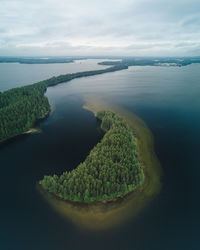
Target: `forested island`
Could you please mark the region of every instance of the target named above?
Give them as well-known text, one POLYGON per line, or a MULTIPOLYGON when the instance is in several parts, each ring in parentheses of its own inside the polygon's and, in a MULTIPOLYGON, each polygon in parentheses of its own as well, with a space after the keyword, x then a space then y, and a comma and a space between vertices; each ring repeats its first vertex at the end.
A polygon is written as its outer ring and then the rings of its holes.
MULTIPOLYGON (((85 191, 81 201, 66 200, 53 192, 50 192, 37 182, 36 187, 39 192, 47 203, 58 213, 65 219, 69 220, 79 227, 89 230, 106 230, 118 226, 136 216, 161 190, 161 183, 160 179, 162 175, 162 169, 154 151, 154 142, 151 132, 143 121, 133 113, 115 104, 109 102, 108 100, 100 98, 96 97, 88 97, 84 98, 84 104, 83 108, 90 111, 96 116, 101 116, 99 118, 102 122, 101 114, 108 110, 114 112, 119 118, 122 117, 131 130, 133 134, 136 147, 135 153, 127 151, 124 158, 124 162, 128 163, 126 156, 130 154, 135 157, 130 160, 129 164, 135 160, 135 166, 133 162, 132 174, 130 169, 121 160, 121 168, 119 163, 113 163, 109 157, 115 154, 108 154, 110 146, 107 146, 106 143, 100 146, 96 145, 98 151, 94 150, 90 159, 92 162, 86 159, 88 163, 92 163, 93 168, 89 167, 89 171, 93 174, 100 174, 99 164, 96 172, 95 170, 96 163, 103 163, 104 157, 104 148, 108 155, 105 156, 111 161, 106 160, 102 166, 105 171, 100 173, 105 175, 106 183, 110 179, 115 185, 108 184, 112 189, 101 197, 95 197, 96 199, 91 199, 93 194, 85 191), (138 181, 138 185, 130 191, 126 189, 128 186, 127 172, 131 179, 138 181), (125 191, 124 194, 117 193, 116 190, 121 188, 121 192, 125 191), (94 153, 98 152, 98 159, 94 153), (138 161, 138 174, 136 174, 137 168, 138 161), (106 163, 110 169, 106 168, 105 165, 106 163), (122 178, 118 177, 121 172, 122 178), (123 187, 120 184, 122 181, 123 187), (122 169, 124 166, 124 172, 122 169), (134 167, 136 171, 134 173, 134 167)), ((120 151, 117 138, 112 131, 111 142, 118 145, 118 148, 112 147, 113 153, 120 151)), ((101 176, 95 175, 97 178, 97 185, 102 179, 102 187, 106 190, 106 184, 101 176)), ((93 178, 86 171, 84 176, 90 178, 86 185, 92 185, 93 178)), ((76 176, 76 178, 71 179, 78 188, 77 180, 83 178, 83 176, 76 176)), ((109 140, 111 130, 107 130, 104 134, 107 140, 109 140)), ((128 142, 127 146, 133 147, 128 142)), ((96 192, 97 188, 92 186, 96 192)), ((126 144, 126 139, 122 142, 126 144)), ((55 178, 61 178, 61 175, 55 178)), ((81 186, 83 181, 80 180, 81 186)), ((118 161, 116 157, 114 161, 118 161)), ((75 191, 72 186, 73 192, 75 191)), ((102 138, 101 144, 104 138, 102 138)))
POLYGON ((125 120, 113 112, 111 111, 99 111, 96 116, 101 122, 101 128, 105 133, 103 138, 91 151, 83 163, 82 163, 75 169, 69 172, 65 172, 60 176, 55 175, 51 176, 46 176, 40 182, 43 188, 49 192, 54 194, 61 199, 70 201, 81 202, 89 202, 115 199, 115 198, 124 196, 128 193, 132 191, 142 183, 144 179, 143 171, 137 154, 136 143, 132 130, 128 125, 125 120))
POLYGON ((69 81, 76 78, 84 77, 112 72, 129 68, 123 64, 122 64, 111 67, 102 70, 88 71, 62 75, 55 77, 30 85, 24 87, 16 88, 0 93, 0 142, 4 141, 8 139, 26 132, 33 127, 37 120, 43 118, 49 114, 50 110, 50 105, 47 98, 44 95, 46 91, 47 87, 54 86, 61 83, 69 81))

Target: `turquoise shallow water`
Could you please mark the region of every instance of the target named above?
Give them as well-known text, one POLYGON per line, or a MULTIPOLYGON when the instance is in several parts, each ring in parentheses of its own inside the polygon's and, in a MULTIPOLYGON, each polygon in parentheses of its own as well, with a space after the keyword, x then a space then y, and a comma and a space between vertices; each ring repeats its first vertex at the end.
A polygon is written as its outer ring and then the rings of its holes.
MULTIPOLYGON (((200 249, 200 243, 198 235, 200 218, 199 212, 200 206, 199 196, 200 190, 199 186, 200 164, 199 152, 200 146, 200 90, 199 75, 200 65, 197 64, 179 68, 171 67, 131 67, 127 70, 79 79, 48 89, 47 94, 54 109, 49 118, 40 123, 41 133, 28 136, 24 136, 12 141, 0 148, 1 172, 1 200, 2 204, 0 208, 0 249, 40 250, 89 249, 117 249, 154 250, 158 249, 167 250, 196 250, 200 249), (99 141, 101 137, 96 120, 91 112, 82 109, 83 100, 84 96, 103 98, 122 106, 135 113, 143 119, 151 130, 155 139, 155 150, 164 170, 163 183, 163 188, 160 194, 141 212, 137 218, 119 227, 106 232, 96 233, 79 230, 69 222, 65 221, 49 207, 35 189, 35 182, 45 174, 60 173, 66 169, 70 170, 83 160, 91 148, 99 141)), ((22 75, 13 71, 13 80, 8 80, 9 64, 7 70, 1 71, 5 74, 0 81, 0 91, 13 87, 18 86, 18 82, 26 82, 22 75), (6 87, 2 79, 7 79, 6 87)), ((48 75, 52 69, 52 65, 46 65, 46 70, 38 71, 38 79, 48 75)), ((80 71, 80 63, 77 69, 75 64, 73 70, 68 68, 67 71, 80 71)), ((58 69, 57 75, 63 70, 57 65, 58 69)), ((90 67, 97 62, 90 62, 90 67)), ((33 77, 31 81, 35 81, 35 73, 33 77)))

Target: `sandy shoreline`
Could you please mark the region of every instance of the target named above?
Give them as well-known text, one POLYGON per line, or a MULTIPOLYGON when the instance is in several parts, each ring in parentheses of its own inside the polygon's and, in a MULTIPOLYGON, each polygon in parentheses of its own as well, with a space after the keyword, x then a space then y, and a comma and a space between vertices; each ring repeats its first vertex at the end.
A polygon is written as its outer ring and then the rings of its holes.
POLYGON ((145 177, 142 184, 129 194, 124 197, 112 201, 102 202, 83 203, 79 204, 78 203, 65 201, 57 198, 53 195, 47 192, 37 185, 40 192, 50 205, 62 216, 73 222, 78 226, 93 230, 101 230, 108 229, 121 224, 123 222, 134 217, 160 192, 161 186, 160 179, 162 175, 162 169, 154 151, 154 144, 153 137, 149 129, 141 119, 132 113, 118 106, 101 100, 87 98, 83 108, 95 113, 100 110, 111 110, 123 117, 134 130, 138 148, 138 152, 140 160, 141 161, 145 177))
POLYGON ((3 144, 9 141, 10 140, 11 140, 20 136, 28 134, 27 135, 29 134, 38 133, 41 131, 37 128, 30 128, 30 129, 20 134, 10 137, 0 141, 0 144, 3 144))

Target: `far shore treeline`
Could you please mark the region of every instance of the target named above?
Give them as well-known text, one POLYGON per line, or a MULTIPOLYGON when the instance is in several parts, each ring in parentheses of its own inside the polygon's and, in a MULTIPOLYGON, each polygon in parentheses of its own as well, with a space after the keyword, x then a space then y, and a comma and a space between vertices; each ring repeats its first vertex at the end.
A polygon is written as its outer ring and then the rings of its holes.
POLYGON ((45 176, 43 180, 40 183, 44 189, 62 199, 79 202, 88 202, 114 199, 120 196, 123 196, 132 191, 143 182, 144 176, 142 168, 137 154, 135 138, 134 138, 132 129, 128 125, 125 120, 113 112, 109 111, 101 111, 97 113, 97 118, 101 120, 101 129, 106 132, 103 138, 91 151, 83 163, 73 170, 69 172, 65 172, 61 175, 45 176))
POLYGON ((26 132, 33 127, 37 120, 43 118, 49 114, 50 110, 50 105, 47 98, 44 95, 46 91, 47 87, 54 86, 61 83, 69 81, 76 78, 84 77, 112 72, 125 69, 129 67, 123 64, 118 65, 101 70, 89 71, 62 75, 55 77, 30 85, 9 90, 2 93, 0 91, 0 142, 4 141, 8 139, 26 132))

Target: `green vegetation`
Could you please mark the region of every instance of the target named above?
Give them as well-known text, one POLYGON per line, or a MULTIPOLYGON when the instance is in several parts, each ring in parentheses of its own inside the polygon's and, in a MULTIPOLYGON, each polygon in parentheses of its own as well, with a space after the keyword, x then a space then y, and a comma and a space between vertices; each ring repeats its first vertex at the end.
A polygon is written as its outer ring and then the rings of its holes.
POLYGON ((70 172, 65 172, 60 176, 55 175, 51 176, 45 176, 43 180, 40 183, 44 189, 54 194, 60 198, 66 200, 90 202, 97 200, 106 200, 115 198, 119 196, 123 196, 134 189, 141 184, 144 178, 143 172, 136 151, 136 144, 132 129, 127 125, 126 121, 111 111, 102 111, 97 113, 97 118, 101 120, 101 129, 106 132, 103 138, 91 151, 84 162, 82 163, 75 169, 70 172))
POLYGON ((104 62, 100 62, 97 64, 102 65, 112 66, 115 65, 121 65, 122 63, 122 61, 102 61, 104 62))
POLYGON ((98 64, 103 65, 113 65, 111 66, 123 64, 129 66, 179 66, 177 67, 185 66, 189 65, 193 63, 200 63, 200 57, 176 57, 178 58, 172 57, 122 57, 122 61, 107 61, 101 62, 98 64))
POLYGON ((34 125, 37 120, 46 116, 50 111, 50 106, 48 100, 44 95, 47 88, 48 87, 56 85, 60 83, 66 82, 71 80, 77 78, 112 72, 128 68, 127 66, 122 65, 118 65, 106 69, 100 70, 81 72, 70 74, 62 75, 55 77, 27 86, 19 88, 15 88, 1 93, 0 91, 0 141, 3 141, 7 139, 21 134, 27 131, 34 125))
POLYGON ((0 93, 0 141, 10 138, 25 132, 31 128, 35 122, 37 120, 46 116, 50 110, 50 106, 48 100, 44 95, 46 88, 44 84, 38 83, 24 87, 12 89, 4 92, 5 93, 0 93))
POLYGON ((46 84, 47 87, 53 86, 58 84, 72 80, 76 78, 86 77, 95 75, 107 73, 121 70, 126 69, 129 67, 123 64, 119 64, 121 65, 118 65, 101 70, 88 71, 75 73, 62 75, 55 77, 53 77, 44 81, 40 82, 46 84))

